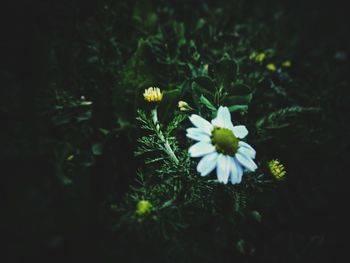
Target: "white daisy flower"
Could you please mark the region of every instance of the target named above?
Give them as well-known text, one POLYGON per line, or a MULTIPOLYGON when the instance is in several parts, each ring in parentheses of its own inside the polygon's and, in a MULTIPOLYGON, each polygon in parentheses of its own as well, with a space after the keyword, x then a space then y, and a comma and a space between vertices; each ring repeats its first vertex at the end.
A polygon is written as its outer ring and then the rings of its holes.
POLYGON ((187 137, 188 137, 198 142, 190 147, 188 151, 191 157, 202 157, 197 166, 197 170, 203 177, 209 174, 216 168, 217 177, 218 181, 227 184, 229 180, 233 185, 241 182, 244 169, 254 172, 257 168, 257 166, 253 160, 255 158, 256 152, 249 144, 239 140, 244 138, 248 133, 248 131, 244 125, 234 126, 231 121, 231 116, 227 107, 220 106, 217 113, 217 117, 210 122, 195 114, 191 115, 190 120, 195 127, 187 129, 187 137))

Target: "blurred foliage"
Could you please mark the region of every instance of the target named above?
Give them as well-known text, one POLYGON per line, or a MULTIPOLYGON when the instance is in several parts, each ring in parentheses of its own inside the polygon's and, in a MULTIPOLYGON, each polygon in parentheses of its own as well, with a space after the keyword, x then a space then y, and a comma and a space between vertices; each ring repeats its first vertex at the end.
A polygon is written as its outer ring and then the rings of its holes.
POLYGON ((142 260, 158 262, 232 262, 335 262, 341 257, 344 220, 345 183, 348 140, 349 85, 347 71, 349 64, 346 9, 339 3, 264 1, 127 1, 98 1, 89 3, 77 0, 57 2, 51 5, 39 1, 10 4, 3 9, 12 19, 1 23, 5 37, 1 42, 2 63, 0 68, 1 94, 0 112, 2 129, 1 135, 2 185, 6 211, 2 218, 1 229, 5 234, 5 262, 21 262, 29 260, 52 261, 91 259, 106 262, 138 262, 142 260), (277 158, 286 166, 287 179, 261 192, 259 187, 251 189, 248 174, 246 183, 233 188, 215 184, 191 173, 195 164, 186 154, 188 143, 183 132, 190 124, 186 115, 196 112, 208 118, 213 117, 219 105, 228 105, 234 120, 247 126, 250 132, 249 141, 257 150, 261 173, 268 177, 267 161, 277 158), (147 135, 137 120, 146 121, 150 107, 142 98, 143 89, 157 85, 166 92, 159 110, 162 127, 183 165, 176 166, 160 153, 145 153, 157 139, 147 135), (141 217, 135 211, 139 200, 149 200, 153 206, 150 212, 141 217), (185 114, 177 109, 178 100, 184 100, 194 109, 185 114), (277 67, 274 72, 265 67, 271 62, 277 67), (286 60, 292 61, 290 66, 284 66, 286 60), (253 54, 265 54, 257 59, 253 54))

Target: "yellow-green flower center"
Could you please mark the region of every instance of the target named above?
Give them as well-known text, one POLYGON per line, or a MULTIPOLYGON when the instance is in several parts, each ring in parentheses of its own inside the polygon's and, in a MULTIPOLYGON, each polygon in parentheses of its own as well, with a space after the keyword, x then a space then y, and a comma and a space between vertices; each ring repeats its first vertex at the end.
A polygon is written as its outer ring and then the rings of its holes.
POLYGON ((212 143, 216 148, 216 151, 227 155, 234 155, 237 151, 239 147, 239 141, 237 138, 230 129, 218 127, 214 127, 211 137, 212 143))

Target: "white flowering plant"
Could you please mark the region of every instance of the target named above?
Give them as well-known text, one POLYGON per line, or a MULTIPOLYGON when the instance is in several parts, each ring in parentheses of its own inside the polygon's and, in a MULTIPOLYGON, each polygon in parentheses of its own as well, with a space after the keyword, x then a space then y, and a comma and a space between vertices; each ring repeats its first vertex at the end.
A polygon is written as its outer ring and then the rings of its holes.
MULTIPOLYGON (((287 176, 283 164, 271 162, 267 165, 268 159, 260 145, 264 142, 266 129, 264 126, 269 122, 274 125, 279 122, 270 118, 250 119, 249 110, 258 86, 265 74, 258 71, 253 78, 240 71, 240 66, 251 61, 239 62, 226 54, 214 65, 204 64, 198 68, 192 67, 192 77, 185 80, 175 89, 169 90, 158 87, 145 87, 145 92, 137 94, 142 105, 137 111, 139 134, 135 156, 143 165, 138 169, 137 182, 124 199, 124 203, 114 207, 120 218, 115 228, 122 229, 127 225, 132 225, 133 233, 144 237, 158 232, 161 240, 168 239, 176 233, 193 228, 193 218, 201 217, 201 220, 217 220, 210 228, 220 228, 219 239, 234 238, 236 245, 236 250, 245 253, 254 253, 254 244, 249 238, 250 233, 244 229, 261 221, 264 215, 258 210, 264 206, 259 200, 267 197, 273 188, 287 176), (153 209, 143 213, 138 207, 147 201, 153 209), (147 231, 141 231, 146 224, 147 231)), ((293 112, 291 108, 285 110, 293 112)))
MULTIPOLYGON (((283 140, 280 135, 289 128, 291 121, 298 116, 317 113, 319 109, 314 107, 290 106, 286 90, 282 86, 295 85, 288 73, 291 61, 276 63, 276 50, 268 47, 258 53, 251 47, 253 39, 246 35, 246 41, 238 46, 226 46, 226 51, 222 53, 214 49, 207 51, 207 57, 203 57, 193 41, 190 46, 176 46, 172 53, 167 53, 166 47, 161 44, 165 37, 159 33, 157 36, 140 40, 134 57, 124 69, 128 77, 120 81, 126 88, 130 85, 138 86, 133 98, 136 102, 137 138, 135 156, 138 164, 136 180, 121 202, 112 204, 117 219, 114 226, 119 235, 118 244, 123 243, 126 248, 134 244, 125 242, 126 236, 143 240, 149 238, 156 239, 154 246, 162 247, 168 256, 176 245, 179 250, 193 246, 183 233, 194 231, 194 236, 201 235, 201 231, 209 231, 216 244, 229 240, 232 248, 231 254, 254 254, 256 237, 255 229, 264 219, 264 210, 273 203, 278 187, 287 177, 287 170, 271 149, 278 149, 278 141, 283 140), (174 62, 169 62, 167 69, 160 67, 152 74, 152 68, 146 68, 156 59, 162 61, 173 53, 174 62), (188 58, 182 62, 176 61, 185 48, 188 58), (285 106, 276 104, 270 98, 279 95, 285 106), (142 68, 136 67, 138 74, 127 70, 136 63, 142 68), (134 75, 138 82, 130 80, 129 74, 134 75), (154 59, 149 61, 149 52, 154 55, 154 59), (171 245, 164 245, 169 241, 171 245)), ((180 38, 187 38, 181 34, 180 38)))
MULTIPOLYGON (((296 62, 288 48, 280 49, 288 42, 285 38, 283 43, 269 42, 276 37, 269 33, 270 25, 240 16, 239 5, 229 11, 218 8, 198 10, 184 6, 185 14, 194 11, 194 21, 184 21, 174 16, 174 7, 169 4, 161 4, 164 8, 151 8, 138 1, 131 15, 127 6, 116 4, 125 14, 115 13, 112 7, 102 10, 98 21, 106 21, 103 31, 95 31, 95 40, 90 42, 91 27, 85 28, 91 47, 84 51, 89 62, 80 87, 84 87, 84 99, 73 101, 61 94, 53 121, 65 134, 74 136, 69 148, 57 149, 57 160, 64 160, 63 167, 57 166, 58 176, 67 187, 74 184, 74 174, 79 174, 80 167, 93 175, 84 177, 91 185, 96 202, 100 204, 101 219, 111 240, 110 251, 119 255, 132 257, 135 250, 141 255, 159 255, 160 261, 167 257, 174 262, 210 262, 221 259, 226 255, 239 260, 242 255, 255 255, 265 243, 259 238, 269 236, 263 229, 270 229, 275 214, 279 214, 280 210, 275 203, 283 203, 281 192, 289 181, 290 160, 297 157, 290 150, 300 147, 318 132, 311 129, 305 129, 301 122, 320 111, 316 103, 312 103, 309 90, 293 78, 296 62), (128 27, 117 29, 120 20, 128 27), (111 28, 120 32, 117 38, 111 28), (230 20, 236 14, 236 23, 230 20)), ((87 65, 83 60, 79 65, 87 65)))
POLYGON ((109 0, 87 1, 77 0, 48 4, 44 1, 8 1, 10 18, 2 30, 1 103, 1 124, 2 190, 5 212, 2 216, 5 256, 13 261, 70 261, 175 263, 180 262, 337 262, 346 251, 343 240, 345 227, 344 206, 338 205, 347 199, 348 133, 349 91, 348 71, 349 66, 347 10, 338 3, 321 4, 311 1, 245 1, 241 0, 195 1, 113 1, 109 0))

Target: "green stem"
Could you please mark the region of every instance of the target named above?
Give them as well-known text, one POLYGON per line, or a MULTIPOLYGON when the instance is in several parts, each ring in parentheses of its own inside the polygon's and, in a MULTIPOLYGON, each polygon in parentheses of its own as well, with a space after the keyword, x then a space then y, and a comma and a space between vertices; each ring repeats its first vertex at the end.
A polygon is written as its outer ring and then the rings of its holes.
POLYGON ((151 111, 153 123, 156 125, 156 132, 159 138, 164 144, 164 150, 168 155, 172 161, 176 164, 180 163, 179 162, 179 161, 171 147, 168 141, 168 140, 163 134, 160 128, 160 127, 157 114, 157 107, 156 107, 151 111))

